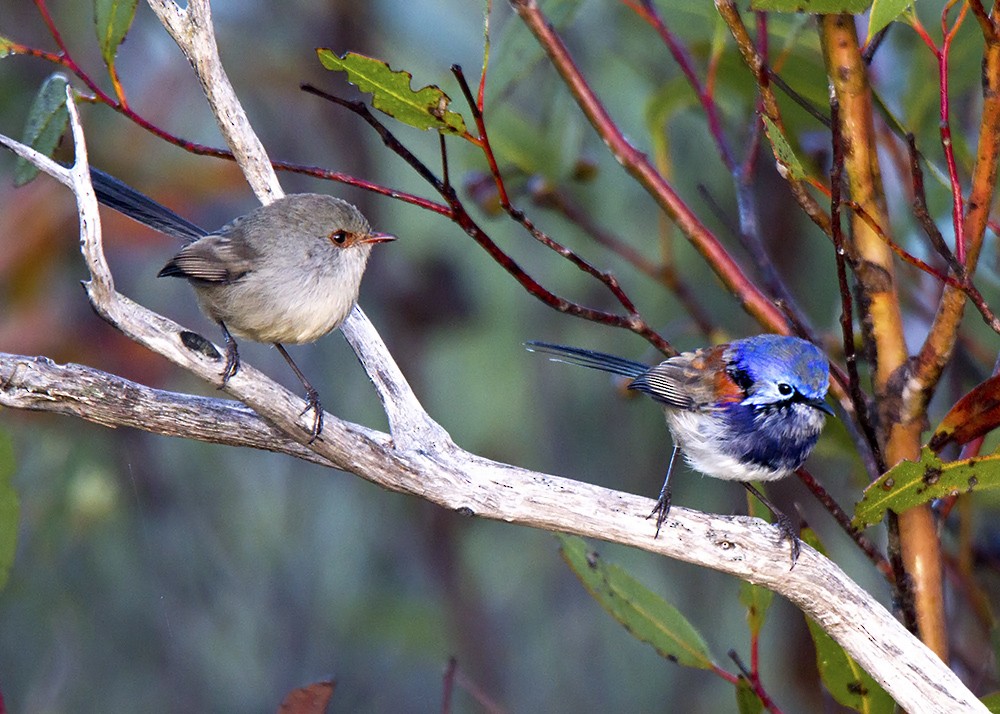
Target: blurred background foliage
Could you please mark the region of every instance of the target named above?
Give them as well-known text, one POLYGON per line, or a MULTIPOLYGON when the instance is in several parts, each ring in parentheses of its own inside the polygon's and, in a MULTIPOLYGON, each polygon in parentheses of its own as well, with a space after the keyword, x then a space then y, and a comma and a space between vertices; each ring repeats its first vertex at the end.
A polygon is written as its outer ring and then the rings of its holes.
MULTIPOLYGON (((733 689, 710 675, 667 663, 605 615, 560 560, 552 534, 459 516, 415 499, 383 491, 359 479, 282 457, 105 428, 63 417, 4 411, 0 428, 14 439, 21 522, 17 559, 0 601, 0 687, 10 711, 270 712, 293 687, 330 676, 338 681, 331 711, 429 711, 441 708, 443 671, 453 655, 464 675, 507 711, 725 711, 734 709, 733 689)), ((575 344, 653 361, 657 356, 638 337, 557 314, 524 292, 456 227, 427 211, 354 189, 284 174, 285 190, 330 191, 357 203, 377 227, 402 238, 373 255, 360 300, 428 409, 466 449, 502 461, 653 497, 671 448, 657 407, 624 399, 601 376, 552 364, 522 348, 528 338, 575 344)), ((646 319, 682 350, 759 331, 597 140, 525 28, 504 3, 495 3, 485 117, 516 203, 545 230, 599 267, 613 270, 646 319), (598 225, 655 262, 668 255, 711 319, 709 336, 663 286, 589 239, 578 226, 532 202, 542 186, 564 192, 598 225)), ((448 67, 457 62, 475 79, 482 59, 482 4, 445 0, 350 2, 219 0, 213 3, 222 61, 271 157, 318 165, 426 196, 429 191, 357 118, 297 89, 305 81, 346 97, 356 94, 340 75, 324 71, 314 56, 316 46, 367 53, 414 73, 414 85, 439 84, 470 119, 448 67)), ((162 388, 216 395, 216 391, 128 341, 92 313, 77 282, 86 276, 77 248, 75 204, 66 189, 44 176, 22 189, 0 179, 0 350, 84 363, 162 388)), ((563 0, 544 3, 599 96, 633 143, 652 154, 696 212, 750 266, 728 226, 736 222, 733 192, 694 96, 656 35, 620 2, 563 0)), ((101 105, 82 108, 92 161, 209 229, 250 208, 255 201, 232 163, 192 156, 157 139, 101 105)), ((220 146, 217 129, 189 66, 143 2, 117 63, 131 106, 156 125, 188 140, 220 146)), ((830 243, 797 211, 765 148, 755 189, 772 257, 836 356, 839 305, 830 243)), ((746 655, 748 636, 735 579, 641 552, 597 546, 674 604, 699 628, 720 661, 731 647, 746 655)), ((105 211, 105 245, 121 292, 217 340, 184 283, 153 278, 175 248, 169 240, 105 211)), ((872 69, 883 99, 939 163, 934 59, 907 28, 896 28, 872 69)), ((836 711, 820 697, 811 643, 801 613, 779 600, 764 629, 762 673, 769 691, 786 711, 836 711)), ((336 415, 377 428, 386 427, 375 394, 340 334, 292 352, 336 415)), ((615 309, 608 292, 504 219, 479 214, 490 235, 549 289, 588 306, 615 309)), ((771 43, 783 78, 821 107, 828 96, 814 23, 808 16, 771 17, 771 43)), ((795 479, 769 489, 787 511, 799 505, 835 560, 884 601, 886 585, 795 479)), ((972 151, 962 133, 975 127, 981 41, 968 21, 952 55, 954 125, 959 162, 967 168, 972 151)), ((809 466, 844 506, 851 507, 864 483, 863 473, 840 423, 830 423, 809 466)), ((34 93, 53 67, 35 58, 9 57, 0 62, 0 132, 18 136, 34 93)), ((743 148, 754 109, 754 85, 730 46, 719 68, 716 91, 732 144, 743 148)), ((660 2, 702 72, 713 43, 728 42, 709 3, 660 2)), ((88 3, 52 0, 50 9, 76 60, 107 88, 88 3)), ((716 513, 746 512, 743 489, 686 472, 674 481, 674 503, 716 513)), ((975 317, 941 401, 947 404, 989 372, 994 353, 975 317)), ((884 165, 897 237, 912 253, 927 253, 908 216, 905 157, 886 156, 884 165)), ((825 171, 829 148, 824 127, 786 100, 787 131, 816 172, 825 171)), ((10 0, 0 16, 0 34, 36 47, 54 49, 32 2, 10 0)), ((486 169, 481 154, 452 139, 452 179, 472 187, 486 169)), ((911 330, 921 337, 929 315, 919 292, 939 289, 927 276, 899 268, 912 291, 911 330)), ((275 350, 247 343, 243 358, 297 390, 275 350)), ((398 136, 432 167, 439 167, 437 136, 395 126, 398 136)), ((955 655, 975 677, 992 652, 980 640, 955 655)), ((946 222, 950 205, 946 188, 928 178, 932 210, 946 222)), ((990 251, 979 279, 988 300, 997 293, 990 251)), ((482 711, 484 706, 459 687, 453 711, 482 711)), ((929 3, 924 23, 933 28, 940 5, 929 3)), ((13 160, 0 154, 0 177, 10 177, 13 160)))

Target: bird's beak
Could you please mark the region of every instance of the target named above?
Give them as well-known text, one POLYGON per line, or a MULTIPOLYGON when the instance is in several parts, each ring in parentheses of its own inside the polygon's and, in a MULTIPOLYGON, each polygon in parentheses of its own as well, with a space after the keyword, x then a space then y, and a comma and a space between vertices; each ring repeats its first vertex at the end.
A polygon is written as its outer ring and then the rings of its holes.
POLYGON ((393 241, 397 239, 396 235, 388 234, 389 233, 371 232, 360 242, 373 244, 393 241))
POLYGON ((815 399, 807 401, 808 405, 831 416, 835 416, 834 410, 822 399, 815 399))

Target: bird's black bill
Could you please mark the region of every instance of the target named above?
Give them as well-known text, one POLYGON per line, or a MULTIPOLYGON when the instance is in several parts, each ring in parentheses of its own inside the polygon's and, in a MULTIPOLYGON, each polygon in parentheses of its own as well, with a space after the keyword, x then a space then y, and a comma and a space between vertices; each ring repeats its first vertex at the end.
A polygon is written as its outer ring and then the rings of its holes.
POLYGON ((831 416, 836 416, 834 410, 822 399, 812 399, 805 402, 814 408, 831 416))
POLYGON ((180 239, 186 242, 190 242, 207 235, 207 231, 186 219, 118 179, 96 168, 91 167, 91 180, 99 202, 155 230, 180 239))

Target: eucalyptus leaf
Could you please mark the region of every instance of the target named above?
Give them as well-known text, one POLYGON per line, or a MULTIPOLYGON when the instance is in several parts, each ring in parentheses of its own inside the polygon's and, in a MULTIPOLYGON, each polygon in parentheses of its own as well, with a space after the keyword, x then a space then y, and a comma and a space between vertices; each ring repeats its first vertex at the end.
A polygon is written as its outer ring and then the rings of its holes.
MULTIPOLYGON (((69 115, 66 106, 66 95, 67 81, 64 75, 56 73, 47 78, 36 95, 30 108, 23 136, 22 142, 47 156, 52 156, 69 124, 69 115)), ((35 165, 19 157, 15 161, 14 182, 15 186, 21 186, 33 180, 39 173, 35 165)))
POLYGON ((985 456, 950 462, 943 461, 928 447, 923 447, 919 461, 901 461, 866 488, 861 501, 857 505, 852 523, 856 528, 864 528, 881 521, 888 509, 899 513, 938 498, 1000 487, 1000 454, 995 453, 985 456))
POLYGON ((913 0, 873 0, 869 17, 869 24, 866 42, 871 41, 872 37, 898 18, 913 4, 913 0))
POLYGON ((412 76, 408 71, 394 71, 384 61, 351 52, 339 56, 330 49, 317 49, 317 54, 323 66, 330 70, 346 72, 350 82, 364 92, 372 95, 373 106, 384 113, 408 125, 421 129, 434 129, 447 133, 462 134, 467 131, 462 115, 448 109, 451 100, 438 86, 430 85, 414 91, 411 86, 412 76))
MULTIPOLYGON (((876 681, 849 656, 843 648, 816 623, 812 619, 807 617, 807 625, 814 644, 817 660, 817 666, 821 680, 834 699, 840 704, 862 714, 891 714, 895 707, 895 702, 876 681)), ((826 552, 812 528, 804 528, 801 535, 803 541, 821 553, 826 552)))
POLYGON ((703 637, 675 607, 640 583, 621 567, 604 562, 598 554, 588 548, 586 542, 576 537, 560 536, 562 556, 593 597, 636 638, 653 646, 663 657, 682 665, 702 669, 712 668, 714 663, 703 637))
POLYGON ((94 0, 94 17, 96 34, 103 58, 108 67, 113 67, 118 49, 124 40, 133 22, 138 0, 94 0))
POLYGON ((804 179, 807 175, 794 151, 778 125, 767 116, 762 117, 765 127, 765 131, 774 151, 777 163, 795 180, 804 179))

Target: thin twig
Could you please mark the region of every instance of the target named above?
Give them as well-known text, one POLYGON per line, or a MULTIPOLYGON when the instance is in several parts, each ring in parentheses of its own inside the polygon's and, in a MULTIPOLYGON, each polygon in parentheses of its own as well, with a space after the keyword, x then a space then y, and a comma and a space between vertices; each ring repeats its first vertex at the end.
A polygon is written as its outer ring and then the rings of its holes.
POLYGON ((309 85, 302 85, 304 90, 349 110, 370 125, 379 135, 385 145, 405 161, 444 198, 450 209, 448 217, 460 227, 530 294, 555 310, 594 322, 629 330, 644 338, 663 353, 669 355, 676 354, 676 350, 643 319, 636 312, 624 316, 584 306, 556 295, 540 284, 494 242, 469 214, 454 188, 436 177, 432 171, 400 142, 368 109, 363 102, 347 100, 309 85))

